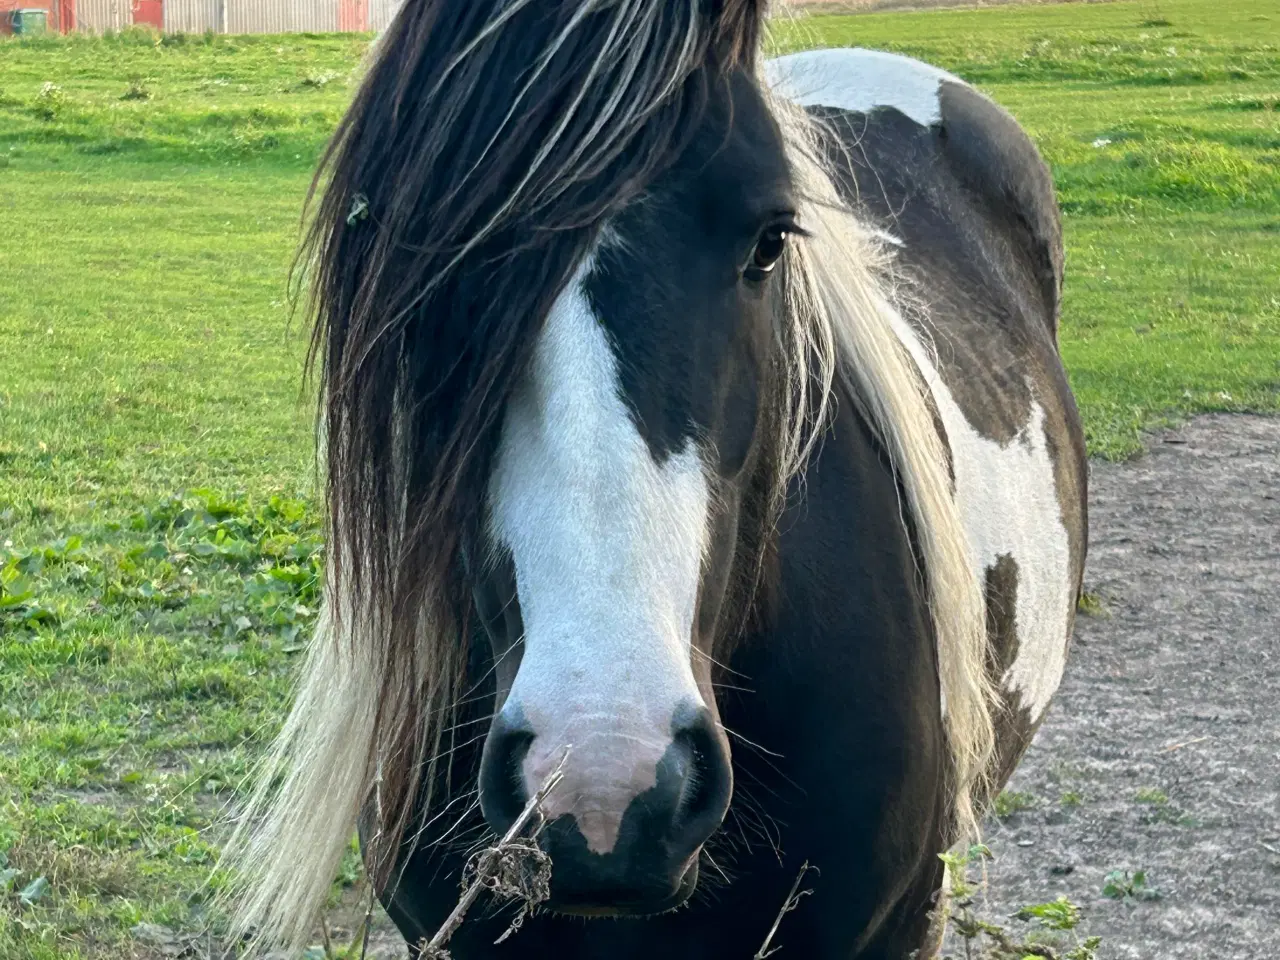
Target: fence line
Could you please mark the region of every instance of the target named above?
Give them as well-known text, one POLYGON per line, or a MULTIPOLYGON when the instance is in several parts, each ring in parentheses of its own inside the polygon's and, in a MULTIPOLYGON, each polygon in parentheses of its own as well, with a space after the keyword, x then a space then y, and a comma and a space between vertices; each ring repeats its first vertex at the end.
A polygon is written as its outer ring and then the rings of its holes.
POLYGON ((378 32, 385 30, 390 24, 404 0, 370 0, 370 28, 378 32))

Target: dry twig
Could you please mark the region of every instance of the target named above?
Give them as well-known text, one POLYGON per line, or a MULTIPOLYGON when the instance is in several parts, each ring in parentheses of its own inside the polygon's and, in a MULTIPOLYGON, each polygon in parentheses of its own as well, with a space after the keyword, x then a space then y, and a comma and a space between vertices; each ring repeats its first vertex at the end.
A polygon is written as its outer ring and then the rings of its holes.
POLYGON ((778 952, 782 947, 772 947, 773 940, 785 915, 796 909, 803 897, 812 893, 812 889, 800 890, 800 886, 809 870, 818 870, 805 861, 791 888, 787 898, 778 913, 763 944, 754 956, 752 960, 764 960, 778 952))
POLYGON ((372 926, 375 901, 375 892, 373 884, 370 881, 369 890, 369 896, 368 905, 362 925, 360 937, 361 947, 359 956, 359 960, 365 960, 368 944, 370 932, 372 926))
POLYGON ((527 803, 519 816, 496 845, 481 851, 467 863, 463 873, 463 891, 458 903, 433 937, 420 946, 420 960, 451 960, 447 945, 482 891, 489 890, 501 896, 523 900, 524 908, 500 940, 505 939, 521 925, 529 907, 545 900, 549 894, 551 861, 536 845, 535 838, 542 825, 541 821, 530 838, 521 837, 527 825, 537 816, 541 820, 540 808, 544 800, 561 781, 569 752, 567 747, 558 765, 527 803))

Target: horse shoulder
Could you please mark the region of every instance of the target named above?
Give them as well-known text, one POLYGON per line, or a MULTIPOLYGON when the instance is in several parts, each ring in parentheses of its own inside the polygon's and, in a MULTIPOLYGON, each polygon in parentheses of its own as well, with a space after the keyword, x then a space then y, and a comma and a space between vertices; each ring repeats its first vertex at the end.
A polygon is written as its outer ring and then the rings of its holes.
POLYGON ((1007 111, 973 88, 958 80, 945 81, 939 86, 941 150, 958 182, 979 198, 1008 234, 1011 248, 1030 256, 1052 334, 1056 336, 1064 267, 1064 253, 1061 221, 1050 171, 1028 134, 1007 111))
POLYGON ((919 126, 936 132, 936 151, 957 182, 997 224, 1008 240, 1007 250, 1029 258, 1051 334, 1056 334, 1064 261, 1061 222, 1050 171, 1027 133, 1005 109, 960 79, 930 64, 892 53, 856 48, 813 50, 778 58, 766 65, 773 89, 804 107, 833 109, 866 115, 885 108, 896 110, 919 126))
MULTIPOLYGON (((867 122, 846 124, 861 176, 870 167, 867 185, 884 197, 863 195, 863 202, 895 208, 905 241, 889 238, 908 262, 919 256, 929 232, 920 205, 931 205, 945 221, 977 206, 993 228, 982 235, 1001 240, 982 255, 1002 259, 1030 256, 1030 263, 1008 275, 1032 275, 1044 304, 1019 315, 1045 319, 1048 336, 1023 336, 993 318, 1003 308, 992 303, 984 313, 981 296, 937 296, 935 355, 907 322, 898 327, 930 386, 951 454, 956 497, 969 538, 971 561, 985 585, 992 661, 1012 709, 1001 722, 999 768, 1007 774, 1040 720, 1063 675, 1083 559, 1083 470, 1079 426, 1053 344, 1060 295, 1063 257, 1060 222, 1049 173, 1031 140, 1007 112, 951 74, 910 58, 877 51, 842 49, 799 53, 770 62, 768 69, 775 91, 810 110, 863 114, 867 122), (965 206, 931 198, 959 188, 970 200, 965 206)), ((978 266, 952 256, 933 259, 934 268, 921 276, 927 301, 944 291, 987 289, 965 274, 978 266)))

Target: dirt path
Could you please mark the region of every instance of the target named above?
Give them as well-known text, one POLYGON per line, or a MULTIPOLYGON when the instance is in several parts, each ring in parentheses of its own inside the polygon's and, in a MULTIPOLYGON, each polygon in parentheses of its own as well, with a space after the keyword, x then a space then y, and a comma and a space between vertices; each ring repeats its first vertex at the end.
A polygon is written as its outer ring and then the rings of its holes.
POLYGON ((1102 616, 1081 617, 1063 688, 1009 789, 1031 795, 1033 807, 989 828, 988 841, 998 860, 990 867, 990 912, 999 920, 1021 905, 1065 895, 1085 907, 1088 931, 1104 936, 1103 957, 1130 960, 1272 960, 1280 955, 1280 420, 1211 415, 1159 438, 1149 456, 1129 465, 1095 464, 1092 469, 1091 542, 1086 588, 1103 602, 1102 616), (1106 874, 1114 869, 1144 870, 1161 899, 1117 902, 1100 896, 1106 874))

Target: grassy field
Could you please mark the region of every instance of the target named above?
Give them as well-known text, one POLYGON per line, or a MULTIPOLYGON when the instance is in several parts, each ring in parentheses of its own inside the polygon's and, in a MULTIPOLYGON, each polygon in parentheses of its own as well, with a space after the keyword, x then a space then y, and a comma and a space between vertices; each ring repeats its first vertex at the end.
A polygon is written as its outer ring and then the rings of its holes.
MULTIPOLYGON (((147 923, 180 932, 203 929, 218 811, 233 798, 252 757, 279 718, 291 669, 313 614, 321 553, 312 498, 311 420, 299 373, 305 330, 290 329, 286 277, 311 166, 347 99, 367 37, 170 38, 0 40, 0 759, 0 958, 161 956, 147 923)), ((1096 456, 1125 457, 1139 449, 1142 430, 1200 410, 1280 410, 1280 11, 1272 0, 1143 0, 1135 2, 801 19, 781 34, 781 45, 861 43, 925 57, 973 81, 1010 108, 1032 132, 1052 164, 1065 211, 1070 260, 1062 343, 1096 456)), ((338 887, 357 879, 353 861, 338 887)))

